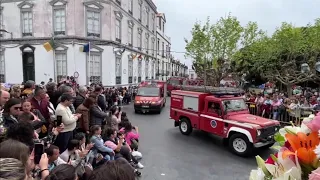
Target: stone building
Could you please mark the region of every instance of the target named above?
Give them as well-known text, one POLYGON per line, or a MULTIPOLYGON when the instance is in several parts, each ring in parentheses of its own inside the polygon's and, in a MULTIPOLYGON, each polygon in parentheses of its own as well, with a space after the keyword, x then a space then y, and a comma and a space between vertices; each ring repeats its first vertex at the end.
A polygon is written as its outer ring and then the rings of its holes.
POLYGON ((46 81, 50 78, 58 80, 62 77, 75 75, 79 84, 87 84, 91 82, 101 82, 107 86, 135 84, 146 79, 153 79, 158 78, 164 80, 172 74, 172 65, 170 50, 170 39, 158 26, 158 18, 165 22, 164 14, 158 13, 156 5, 150 0, 1 0, 0 9, 0 82, 19 83, 31 79, 37 82, 46 81), (43 45, 47 41, 54 45, 53 50, 47 52, 43 45), (80 52, 80 48, 89 43, 91 52, 80 52), (160 38, 160 45, 156 43, 160 38), (166 43, 162 47, 162 42, 166 43))

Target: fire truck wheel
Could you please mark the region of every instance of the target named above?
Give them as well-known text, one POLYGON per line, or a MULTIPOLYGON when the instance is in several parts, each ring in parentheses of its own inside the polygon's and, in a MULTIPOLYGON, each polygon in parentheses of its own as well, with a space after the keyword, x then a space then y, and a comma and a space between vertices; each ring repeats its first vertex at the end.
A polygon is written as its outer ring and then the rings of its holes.
POLYGON ((135 109, 134 111, 136 115, 137 114, 139 113, 138 110, 135 109))
POLYGON ((240 133, 236 133, 231 136, 229 140, 229 147, 232 152, 240 156, 246 156, 250 155, 253 149, 253 147, 252 143, 250 143, 246 135, 240 133))
POLYGON ((179 126, 180 132, 184 135, 190 135, 192 131, 192 127, 190 122, 189 119, 185 118, 182 118, 180 121, 179 126))

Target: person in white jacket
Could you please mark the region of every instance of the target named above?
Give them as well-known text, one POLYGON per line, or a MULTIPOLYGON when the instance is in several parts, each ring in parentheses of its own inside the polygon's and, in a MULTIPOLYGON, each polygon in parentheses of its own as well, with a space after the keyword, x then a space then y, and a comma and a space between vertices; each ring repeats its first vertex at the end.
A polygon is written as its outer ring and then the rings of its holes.
POLYGON ((81 114, 72 114, 72 113, 69 107, 73 102, 73 96, 69 94, 62 94, 61 98, 61 102, 58 105, 56 109, 56 119, 61 118, 64 125, 64 129, 59 133, 55 142, 55 145, 59 147, 60 152, 64 152, 67 148, 68 143, 73 137, 73 131, 75 130, 77 121, 81 116, 81 114))

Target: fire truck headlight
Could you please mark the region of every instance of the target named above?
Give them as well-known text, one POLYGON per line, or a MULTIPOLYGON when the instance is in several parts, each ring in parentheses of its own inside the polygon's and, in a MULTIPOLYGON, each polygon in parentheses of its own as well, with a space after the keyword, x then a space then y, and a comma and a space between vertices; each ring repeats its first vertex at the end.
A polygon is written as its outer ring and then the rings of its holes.
POLYGON ((140 104, 142 102, 138 101, 135 101, 135 103, 140 104))
POLYGON ((156 104, 156 102, 152 102, 151 104, 156 104))
POLYGON ((261 130, 257 130, 257 136, 260 136, 261 134, 261 130))

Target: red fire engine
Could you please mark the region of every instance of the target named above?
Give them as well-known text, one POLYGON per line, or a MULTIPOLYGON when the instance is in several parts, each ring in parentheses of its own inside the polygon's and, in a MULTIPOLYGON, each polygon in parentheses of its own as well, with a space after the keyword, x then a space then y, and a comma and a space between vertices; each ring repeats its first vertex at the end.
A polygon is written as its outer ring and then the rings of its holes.
POLYGON ((138 91, 135 97, 134 105, 135 113, 142 112, 142 113, 149 112, 154 112, 161 113, 162 108, 165 106, 166 100, 166 96, 165 98, 166 92, 166 83, 163 81, 154 81, 150 84, 146 84, 142 85, 138 88, 138 91))
POLYGON ((182 90, 172 90, 171 97, 170 118, 174 120, 174 126, 179 128, 182 134, 188 135, 195 129, 201 130, 221 137, 227 142, 229 147, 232 152, 240 156, 249 156, 254 148, 267 147, 271 147, 274 143, 274 134, 279 130, 280 126, 279 122, 250 114, 247 106, 244 100, 241 96, 242 90, 235 88, 226 88, 203 86, 181 86, 182 90))
POLYGON ((187 81, 187 78, 183 77, 170 77, 167 81, 167 95, 169 96, 171 95, 171 91, 174 90, 179 90, 181 85, 186 85, 187 81))

